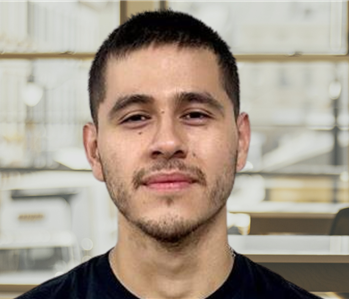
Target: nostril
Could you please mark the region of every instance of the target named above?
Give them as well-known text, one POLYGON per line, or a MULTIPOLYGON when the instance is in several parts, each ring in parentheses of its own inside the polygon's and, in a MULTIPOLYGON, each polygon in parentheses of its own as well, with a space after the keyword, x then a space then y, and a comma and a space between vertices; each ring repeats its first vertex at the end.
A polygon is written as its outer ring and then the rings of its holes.
POLYGON ((186 157, 186 153, 182 150, 179 150, 175 152, 172 156, 173 157, 180 158, 184 158, 186 157))
POLYGON ((155 158, 156 158, 162 155, 162 152, 160 151, 153 151, 152 153, 152 157, 155 158))
POLYGON ((152 158, 163 158, 167 159, 178 158, 182 158, 182 159, 186 157, 186 155, 185 151, 181 150, 172 151, 163 151, 157 150, 152 152, 152 158))

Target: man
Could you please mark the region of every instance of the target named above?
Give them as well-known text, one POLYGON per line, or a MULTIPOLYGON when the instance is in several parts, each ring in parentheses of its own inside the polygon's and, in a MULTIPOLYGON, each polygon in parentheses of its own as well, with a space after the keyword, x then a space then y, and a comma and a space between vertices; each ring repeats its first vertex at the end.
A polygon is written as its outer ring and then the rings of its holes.
POLYGON ((148 12, 135 16, 112 33, 98 51, 91 67, 89 83, 90 103, 93 122, 84 126, 84 146, 95 177, 101 181, 105 181, 111 197, 119 211, 119 238, 116 246, 106 254, 92 259, 62 276, 45 283, 19 298, 119 298, 128 299, 141 298, 178 299, 201 298, 219 299, 262 298, 317 298, 312 295, 230 249, 227 239, 226 214, 226 201, 232 189, 236 170, 241 170, 245 163, 249 145, 250 131, 248 115, 239 112, 239 82, 235 60, 226 44, 215 32, 199 21, 185 14, 168 11, 158 12, 148 12))

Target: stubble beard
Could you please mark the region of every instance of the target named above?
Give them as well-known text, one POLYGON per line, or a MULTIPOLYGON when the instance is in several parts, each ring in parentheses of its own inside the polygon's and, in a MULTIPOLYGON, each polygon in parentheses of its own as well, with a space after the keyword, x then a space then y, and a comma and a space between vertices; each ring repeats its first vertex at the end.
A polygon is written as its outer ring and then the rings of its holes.
MULTIPOLYGON (((128 222, 137 228, 145 235, 161 243, 171 246, 179 246, 186 241, 196 239, 208 229, 210 225, 225 206, 233 186, 235 177, 236 154, 232 154, 232 164, 228 165, 223 169, 220 176, 216 178, 211 187, 207 185, 206 176, 199 168, 185 165, 182 161, 176 160, 161 162, 155 165, 148 170, 142 169, 136 172, 133 177, 133 184, 134 189, 138 188, 139 183, 145 174, 158 170, 166 170, 175 169, 188 171, 197 176, 201 185, 207 189, 202 200, 209 202, 210 210, 196 219, 186 219, 180 216, 173 216, 165 215, 159 219, 148 219, 144 217, 135 218, 133 214, 129 203, 134 199, 115 169, 110 168, 111 163, 102 163, 102 166, 105 182, 111 198, 121 214, 125 217, 128 222)), ((163 198, 169 206, 177 199, 175 197, 167 196, 163 198)))

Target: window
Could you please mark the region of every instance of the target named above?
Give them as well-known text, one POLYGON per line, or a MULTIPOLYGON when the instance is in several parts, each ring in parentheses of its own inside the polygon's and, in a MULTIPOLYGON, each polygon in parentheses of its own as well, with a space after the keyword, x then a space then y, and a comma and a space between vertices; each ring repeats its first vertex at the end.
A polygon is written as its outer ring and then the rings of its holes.
POLYGON ((0 60, 0 146, 2 154, 0 158, 0 167, 58 167, 59 163, 74 168, 89 168, 88 163, 83 156, 81 130, 83 124, 90 120, 87 89, 88 72, 93 55, 104 39, 119 23, 119 2, 68 1, 61 3, 54 1, 38 1, 6 2, 0 1, 0 37, 1 58, 12 58, 0 60), (83 60, 77 58, 88 58, 83 60))
POLYGON ((215 29, 228 43, 237 59, 241 84, 241 100, 242 110, 249 113, 252 126, 252 136, 247 168, 237 179, 229 203, 250 203, 270 201, 293 202, 349 202, 348 175, 349 116, 348 111, 348 59, 343 54, 347 53, 347 1, 337 1, 306 2, 300 1, 264 2, 237 1, 225 2, 188 2, 170 1, 169 5, 172 9, 190 13, 215 29))

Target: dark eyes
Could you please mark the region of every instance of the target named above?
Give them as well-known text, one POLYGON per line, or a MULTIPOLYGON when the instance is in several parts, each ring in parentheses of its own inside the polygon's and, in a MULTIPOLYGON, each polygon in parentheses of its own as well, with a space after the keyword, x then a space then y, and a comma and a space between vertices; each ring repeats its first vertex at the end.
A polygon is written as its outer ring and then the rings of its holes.
MULTIPOLYGON (((205 124, 210 117, 211 119, 210 114, 199 111, 189 111, 191 112, 187 112, 180 117, 184 122, 190 125, 198 125, 205 124)), ((131 128, 137 128, 147 124, 151 119, 152 118, 150 115, 144 114, 133 114, 123 119, 120 123, 125 125, 131 128)))
POLYGON ((134 129, 140 128, 147 124, 147 123, 151 118, 151 117, 145 114, 134 114, 126 117, 120 121, 120 124, 125 126, 127 128, 132 128, 130 129, 136 128, 134 129))
POLYGON ((209 115, 205 113, 197 111, 192 111, 194 112, 190 112, 184 115, 183 118, 186 120, 193 120, 191 119, 199 120, 203 120, 209 118, 209 115))
POLYGON ((150 117, 145 115, 139 114, 134 114, 136 115, 132 115, 123 120, 122 123, 135 122, 140 122, 145 121, 149 119, 150 119, 150 117))

